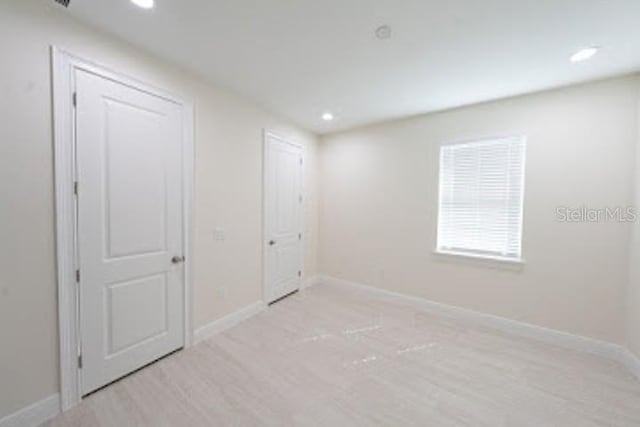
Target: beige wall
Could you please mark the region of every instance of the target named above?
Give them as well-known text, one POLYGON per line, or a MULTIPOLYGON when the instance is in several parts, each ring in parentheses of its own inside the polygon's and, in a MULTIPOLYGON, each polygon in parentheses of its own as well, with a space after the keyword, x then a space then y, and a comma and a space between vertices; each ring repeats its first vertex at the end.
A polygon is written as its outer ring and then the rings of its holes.
MULTIPOLYGON (((634 224, 631 246, 630 261, 630 270, 629 289, 627 297, 627 346, 636 356, 640 358, 640 221, 634 224)), ((635 200, 636 206, 640 206, 640 91, 638 91, 638 101, 637 122, 636 169, 636 173, 634 181, 635 189, 635 200)))
POLYGON ((638 77, 634 76, 578 86, 381 124, 330 136, 323 137, 320 150, 321 188, 319 270, 326 274, 436 301, 616 343, 624 343, 624 331, 630 225, 617 223, 559 223, 554 210, 559 206, 605 208, 632 204, 634 158, 636 139, 638 77), (527 149, 523 250, 525 264, 521 270, 506 269, 480 262, 469 262, 435 255, 439 143, 502 134, 522 134, 528 136, 527 149))
MULTIPOLYGON (((373 126, 328 137, 317 147, 316 137, 191 74, 69 19, 62 9, 45 0, 0 0, 0 52, 4 58, 0 71, 0 249, 0 267, 3 272, 0 295, 0 418, 58 391, 58 367, 49 45, 54 44, 194 101, 196 114, 196 256, 195 325, 201 326, 261 298, 261 136, 264 126, 305 143, 306 231, 305 276, 322 273, 566 331, 619 343, 624 342, 625 300, 627 296, 627 342, 640 356, 640 269, 631 268, 632 282, 626 295, 630 225, 621 224, 559 224, 555 219, 555 208, 561 205, 598 207, 628 205, 633 201, 633 163, 638 144, 638 77, 616 79, 373 126), (524 267, 520 270, 434 257, 438 142, 507 133, 523 133, 529 137, 525 203, 524 267), (213 228, 225 228, 226 241, 214 241, 213 228), (322 196, 318 210, 317 181, 321 175, 322 196), (321 171, 316 168, 316 156, 321 157, 321 171), (318 244, 318 221, 323 232, 318 244), (316 244, 321 262, 316 265, 316 244)), ((633 251, 632 260, 640 256, 640 225, 633 251)))
POLYGON ((195 316, 196 327, 205 324, 261 298, 261 198, 262 128, 268 127, 304 143, 307 168, 305 182, 307 193, 306 218, 307 236, 305 273, 310 276, 316 272, 315 252, 317 228, 316 207, 316 136, 298 129, 224 90, 208 84, 187 72, 157 60, 127 45, 90 29, 68 18, 63 10, 49 0, 0 0, 0 53, 3 59, 0 72, 0 192, 2 199, 0 226, 0 270, 3 274, 0 288, 0 418, 58 391, 58 365, 55 260, 51 98, 49 46, 53 44, 146 81, 195 102, 196 119, 195 316), (223 227, 226 232, 226 241, 213 241, 214 227, 223 227))

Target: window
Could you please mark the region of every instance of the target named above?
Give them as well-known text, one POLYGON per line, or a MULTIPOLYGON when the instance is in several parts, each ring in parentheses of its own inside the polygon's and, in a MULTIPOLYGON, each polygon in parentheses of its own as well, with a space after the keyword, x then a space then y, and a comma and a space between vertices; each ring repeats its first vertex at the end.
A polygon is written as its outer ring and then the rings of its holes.
POLYGON ((519 261, 521 256, 523 191, 525 154, 525 137, 508 137, 442 145, 440 152, 440 172, 437 252, 519 261))

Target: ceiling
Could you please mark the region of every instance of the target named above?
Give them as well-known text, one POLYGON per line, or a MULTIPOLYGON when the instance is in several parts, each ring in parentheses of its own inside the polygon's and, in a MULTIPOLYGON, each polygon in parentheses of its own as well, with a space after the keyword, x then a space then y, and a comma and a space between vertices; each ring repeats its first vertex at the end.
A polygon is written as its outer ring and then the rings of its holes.
POLYGON ((101 28, 162 57, 191 69, 214 82, 247 96, 262 106, 312 131, 323 134, 374 122, 439 110, 640 70, 640 0, 306 0, 157 0, 153 10, 139 9, 127 0, 72 0, 68 11, 79 19, 101 28), (600 53, 588 61, 572 65, 568 58, 578 49, 594 45, 602 46, 600 53), (384 24, 391 26, 392 34, 386 41, 375 38, 375 29, 384 24), (324 111, 331 111, 336 119, 325 123, 321 117, 324 111))

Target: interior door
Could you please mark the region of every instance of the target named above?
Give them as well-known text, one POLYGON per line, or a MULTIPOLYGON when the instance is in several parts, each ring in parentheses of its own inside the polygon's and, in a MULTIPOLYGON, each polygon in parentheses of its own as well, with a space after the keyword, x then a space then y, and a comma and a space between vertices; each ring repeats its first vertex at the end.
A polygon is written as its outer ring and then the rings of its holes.
POLYGON ((301 281, 303 253, 302 238, 302 150, 300 146, 287 141, 275 135, 267 133, 265 140, 265 294, 266 303, 272 302, 298 289, 301 281))
POLYGON ((78 69, 76 73, 76 151, 78 188, 77 207, 78 226, 77 233, 79 268, 79 303, 82 364, 81 377, 81 392, 86 394, 183 346, 184 342, 184 297, 183 234, 182 107, 172 102, 129 86, 78 69))

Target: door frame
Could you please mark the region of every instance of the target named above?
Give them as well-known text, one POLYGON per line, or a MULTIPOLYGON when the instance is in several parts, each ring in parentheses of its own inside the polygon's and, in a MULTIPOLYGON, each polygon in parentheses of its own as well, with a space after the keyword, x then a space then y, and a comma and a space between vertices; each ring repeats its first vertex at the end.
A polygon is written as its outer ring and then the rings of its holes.
POLYGON ((194 187, 194 121, 193 104, 143 82, 54 46, 51 46, 54 154, 56 251, 60 366, 60 392, 61 410, 66 411, 82 401, 80 382, 81 372, 79 365, 80 336, 79 331, 79 302, 76 275, 78 252, 76 241, 77 237, 77 220, 74 187, 76 173, 75 140, 74 90, 75 86, 74 75, 76 70, 82 70, 170 101, 183 107, 183 243, 186 260, 184 264, 184 316, 184 348, 190 346, 193 341, 192 301, 193 281, 193 209, 194 187))
POLYGON ((305 256, 306 235, 305 230, 305 218, 306 196, 304 183, 306 158, 303 144, 282 136, 281 134, 266 127, 263 131, 263 169, 262 173, 263 185, 263 190, 262 249, 262 300, 267 304, 267 285, 268 277, 267 272, 268 250, 269 248, 267 242, 269 236, 267 236, 267 197, 269 188, 267 176, 267 170, 269 159, 269 137, 274 138, 291 145, 300 148, 301 152, 302 162, 301 168, 302 170, 301 183, 302 203, 301 216, 300 220, 302 237, 301 242, 301 253, 300 270, 302 273, 300 279, 300 285, 299 290, 302 286, 302 281, 305 274, 304 264, 305 256))

